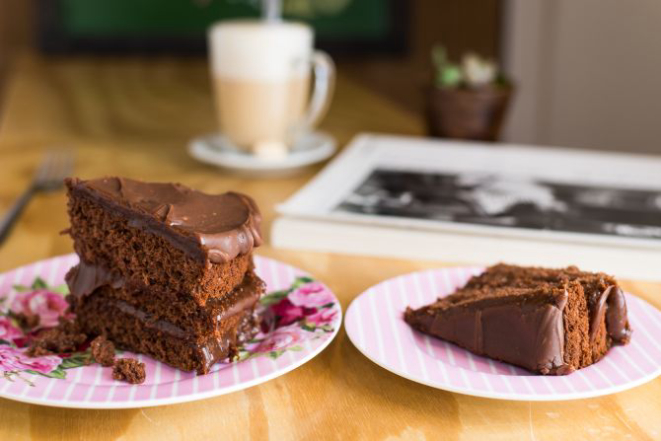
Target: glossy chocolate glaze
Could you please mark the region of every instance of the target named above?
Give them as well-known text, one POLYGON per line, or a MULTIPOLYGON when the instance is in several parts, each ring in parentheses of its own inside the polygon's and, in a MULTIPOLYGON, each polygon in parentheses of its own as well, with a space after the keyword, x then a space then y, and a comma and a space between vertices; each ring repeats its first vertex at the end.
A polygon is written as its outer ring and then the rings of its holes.
POLYGON ((107 177, 85 181, 75 178, 67 180, 68 184, 73 190, 83 192, 109 207, 117 208, 131 219, 130 225, 137 228, 143 228, 166 239, 175 246, 197 257, 202 253, 203 257, 214 263, 228 262, 240 255, 249 253, 262 243, 260 230, 261 216, 257 206, 251 198, 240 193, 230 192, 218 195, 210 195, 191 189, 180 184, 166 183, 148 183, 120 177, 107 177))
POLYGON ((599 296, 596 306, 591 312, 590 335, 590 340, 594 341, 601 322, 605 314, 606 322, 606 327, 608 334, 615 342, 625 344, 630 340, 631 332, 628 321, 627 314, 627 309, 623 291, 618 286, 612 285, 606 288, 599 296))
POLYGON ((216 325, 219 325, 224 320, 246 310, 254 308, 259 299, 265 291, 265 283, 251 271, 246 274, 242 283, 234 289, 231 293, 224 297, 219 299, 210 299, 207 303, 207 308, 217 311, 215 318, 216 325))
POLYGON ((76 298, 81 298, 89 295, 98 288, 105 285, 109 285, 113 288, 117 289, 122 287, 125 282, 121 277, 104 268, 97 266, 88 264, 82 261, 79 264, 71 268, 66 274, 65 279, 69 288, 69 292, 76 298))
POLYGON ((521 299, 514 301, 507 297, 501 297, 485 299, 478 304, 471 307, 458 307, 448 314, 427 309, 416 310, 408 309, 404 319, 415 328, 435 336, 449 340, 479 355, 488 355, 528 369, 546 374, 565 374, 571 372, 572 368, 564 362, 564 348, 565 342, 563 322, 563 311, 568 299, 568 292, 560 292, 552 297, 521 299))
MULTIPOLYGON (((231 292, 219 299, 211 298, 206 303, 205 308, 211 310, 218 311, 214 320, 218 324, 223 320, 237 313, 255 305, 264 290, 264 282, 251 271, 244 276, 244 280, 231 292)), ((91 294, 100 287, 107 285, 115 289, 123 287, 126 283, 123 278, 100 266, 89 264, 81 260, 78 265, 71 268, 65 277, 71 296, 80 299, 91 294)))
POLYGON ((572 267, 562 271, 499 265, 489 269, 492 274, 475 277, 458 291, 462 294, 453 301, 443 300, 416 310, 408 308, 404 318, 411 326, 421 331, 453 342, 475 353, 509 362, 543 374, 567 374, 573 371, 574 367, 565 362, 565 344, 564 315, 569 296, 566 286, 570 282, 581 282, 589 309, 589 341, 593 344, 604 320, 609 341, 625 345, 630 339, 631 331, 628 323, 625 296, 612 278, 601 273, 589 274, 572 267), (527 271, 526 276, 512 277, 516 270, 527 271), (536 284, 542 287, 539 291, 526 286, 536 284), (498 295, 499 291, 507 295, 498 295))

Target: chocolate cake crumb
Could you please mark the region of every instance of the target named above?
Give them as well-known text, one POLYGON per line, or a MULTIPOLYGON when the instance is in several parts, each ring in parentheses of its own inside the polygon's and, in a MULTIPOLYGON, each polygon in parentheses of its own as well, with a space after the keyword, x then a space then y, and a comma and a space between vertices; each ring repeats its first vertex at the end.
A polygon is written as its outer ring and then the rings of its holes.
POLYGON ((92 341, 90 346, 93 359, 98 363, 105 367, 109 367, 113 365, 115 361, 115 349, 114 344, 103 336, 98 336, 92 341))
POLYGON ((30 331, 38 327, 40 323, 40 317, 35 314, 27 315, 23 313, 18 313, 13 315, 18 322, 19 326, 25 331, 30 331))
POLYGON ((26 352, 26 354, 30 357, 39 357, 51 355, 54 355, 54 352, 45 348, 41 346, 35 345, 31 345, 26 352))
POLYGON ((86 335, 80 331, 79 327, 72 321, 67 320, 60 317, 60 322, 57 327, 45 330, 38 335, 29 347, 27 352, 28 356, 34 357, 75 352, 87 339, 86 335))
POLYGON ((112 375, 115 380, 125 381, 131 384, 141 384, 146 380, 145 364, 138 361, 138 360, 130 358, 121 358, 116 360, 113 369, 112 375))

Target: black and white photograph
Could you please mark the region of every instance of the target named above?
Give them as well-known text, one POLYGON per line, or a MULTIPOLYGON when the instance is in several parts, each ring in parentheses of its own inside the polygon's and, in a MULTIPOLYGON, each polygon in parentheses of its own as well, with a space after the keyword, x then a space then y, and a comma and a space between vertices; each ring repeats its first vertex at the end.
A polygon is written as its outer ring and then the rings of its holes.
POLYGON ((377 168, 357 188, 336 207, 334 211, 373 215, 412 218, 470 224, 608 235, 661 240, 661 192, 657 190, 627 189, 551 182, 526 178, 486 173, 457 173, 406 171, 377 168))

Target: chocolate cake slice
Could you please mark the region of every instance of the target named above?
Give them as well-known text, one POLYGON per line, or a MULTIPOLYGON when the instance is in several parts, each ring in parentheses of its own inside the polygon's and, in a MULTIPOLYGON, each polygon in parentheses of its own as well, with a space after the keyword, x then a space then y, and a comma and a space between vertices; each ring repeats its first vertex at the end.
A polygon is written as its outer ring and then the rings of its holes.
POLYGON ((118 283, 122 281, 158 286, 165 293, 190 296, 201 306, 210 297, 220 297, 232 291, 242 280, 251 263, 251 250, 262 243, 259 227, 262 218, 253 200, 247 196, 232 192, 219 195, 210 195, 173 183, 147 183, 119 177, 110 177, 85 181, 74 178, 66 180, 69 199, 68 209, 71 221, 69 232, 74 241, 74 249, 86 265, 86 277, 95 279, 97 285, 118 283))
POLYGON ((266 286, 253 271, 252 250, 261 243, 259 211, 250 197, 236 193, 208 195, 177 184, 141 182, 123 178, 112 177, 85 181, 77 179, 67 179, 71 225, 69 231, 81 262, 69 271, 66 278, 71 293, 68 299, 78 327, 90 336, 103 335, 120 348, 149 355, 178 368, 206 373, 214 363, 233 355, 240 344, 255 334, 258 324, 254 309, 266 286))
POLYGON ((466 285, 447 297, 439 298, 436 302, 418 309, 408 308, 404 316, 406 322, 417 330, 454 343, 474 353, 516 365, 541 374, 564 375, 594 363, 603 357, 613 344, 627 344, 631 334, 624 295, 614 278, 605 274, 584 272, 574 267, 559 270, 498 264, 489 268, 482 274, 471 278, 466 285))

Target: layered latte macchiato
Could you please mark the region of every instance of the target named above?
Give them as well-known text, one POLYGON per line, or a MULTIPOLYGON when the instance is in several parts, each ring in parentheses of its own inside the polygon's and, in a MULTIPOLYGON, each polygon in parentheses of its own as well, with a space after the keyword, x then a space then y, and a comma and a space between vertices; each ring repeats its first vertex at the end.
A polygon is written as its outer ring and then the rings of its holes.
POLYGON ((217 115, 220 132, 238 147, 254 152, 259 145, 279 143, 286 146, 291 144, 310 118, 306 118, 306 110, 310 95, 310 76, 313 54, 312 43, 313 37, 311 29, 303 24, 284 22, 232 21, 218 23, 210 31, 210 49, 217 115))
POLYGON ((216 103, 220 130, 236 144, 244 148, 248 148, 261 142, 279 142, 288 143, 296 129, 296 124, 302 117, 308 97, 309 81, 309 75, 305 75, 298 78, 294 78, 282 80, 264 81, 237 80, 218 77, 214 79, 215 85, 216 103))

